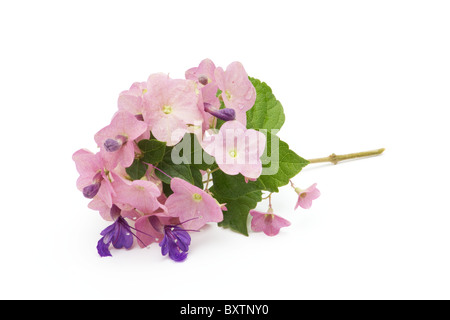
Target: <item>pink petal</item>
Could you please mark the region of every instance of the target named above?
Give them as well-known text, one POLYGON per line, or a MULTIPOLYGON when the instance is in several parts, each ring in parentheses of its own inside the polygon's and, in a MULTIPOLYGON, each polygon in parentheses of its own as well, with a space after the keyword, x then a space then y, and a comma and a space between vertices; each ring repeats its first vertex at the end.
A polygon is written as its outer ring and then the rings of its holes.
POLYGON ((167 143, 167 146, 172 146, 176 144, 181 141, 187 131, 187 127, 185 123, 181 120, 176 119, 171 117, 162 117, 155 122, 151 127, 152 134, 154 135, 157 140, 163 141, 167 143))
POLYGON ((250 109, 254 105, 256 98, 256 91, 249 79, 247 74, 243 66, 240 62, 232 62, 227 68, 225 73, 222 68, 217 68, 215 74, 216 80, 219 87, 223 92, 222 97, 226 106, 227 107, 235 109, 236 113, 244 113, 250 109), (228 94, 232 96, 228 100, 228 94))
POLYGON ((294 210, 298 208, 299 206, 303 208, 304 209, 310 209, 312 206, 312 202, 320 196, 320 192, 316 187, 317 184, 314 184, 308 188, 307 189, 300 192, 298 196, 298 200, 294 210))
POLYGON ((188 229, 199 229, 207 223, 210 222, 219 222, 223 220, 223 214, 220 206, 214 198, 199 188, 179 178, 173 178, 171 182, 171 188, 174 193, 168 197, 165 204, 168 210, 170 216, 174 216, 179 217, 181 223, 189 219, 193 219, 183 224, 183 228, 188 229), (197 195, 201 199, 195 200, 193 197, 197 195))
POLYGON ((160 194, 158 187, 153 183, 149 181, 141 180, 136 180, 130 183, 127 183, 118 176, 114 174, 113 186, 116 193, 115 201, 123 204, 127 204, 140 211, 145 214, 150 214, 164 206, 158 202, 157 198, 160 194))
POLYGON ((87 177, 92 179, 97 172, 103 169, 103 162, 100 153, 95 154, 85 149, 81 149, 73 154, 72 158, 81 177, 87 177))
POLYGON ((158 217, 150 215, 146 215, 136 220, 135 227, 138 231, 136 231, 136 235, 139 240, 137 242, 140 247, 145 247, 155 242, 159 242, 163 239, 164 235, 162 229, 162 225, 159 220, 158 217), (157 224, 161 225, 161 228, 157 227, 157 224))
POLYGON ((251 227, 253 231, 258 232, 262 231, 269 236, 273 236, 277 235, 282 227, 286 227, 290 225, 289 221, 272 213, 265 213, 254 210, 250 210, 250 214, 253 218, 252 217, 251 227))
POLYGON ((198 81, 199 77, 202 76, 206 77, 208 79, 208 83, 214 82, 215 81, 214 76, 214 72, 216 68, 213 62, 209 59, 205 59, 198 65, 200 66, 196 67, 190 69, 186 71, 185 75, 186 79, 188 79, 198 81))
POLYGON ((99 211, 100 215, 104 220, 109 221, 113 221, 113 220, 110 214, 111 207, 109 206, 103 201, 100 198, 96 197, 88 204, 88 207, 93 210, 99 211))
POLYGON ((133 83, 129 90, 124 91, 120 93, 118 100, 118 109, 120 110, 127 111, 134 115, 138 115, 143 113, 143 97, 144 93, 148 91, 146 82, 137 82, 133 83))

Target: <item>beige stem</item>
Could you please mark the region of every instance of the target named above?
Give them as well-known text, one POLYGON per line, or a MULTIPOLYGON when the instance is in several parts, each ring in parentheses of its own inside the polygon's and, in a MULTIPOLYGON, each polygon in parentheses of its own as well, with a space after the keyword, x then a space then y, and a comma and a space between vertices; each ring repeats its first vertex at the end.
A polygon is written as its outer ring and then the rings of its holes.
POLYGON ((337 155, 333 153, 328 157, 312 159, 307 160, 312 164, 313 163, 317 163, 330 162, 336 165, 339 162, 345 160, 364 157, 380 155, 386 150, 383 148, 375 150, 362 152, 361 152, 342 155, 337 155))

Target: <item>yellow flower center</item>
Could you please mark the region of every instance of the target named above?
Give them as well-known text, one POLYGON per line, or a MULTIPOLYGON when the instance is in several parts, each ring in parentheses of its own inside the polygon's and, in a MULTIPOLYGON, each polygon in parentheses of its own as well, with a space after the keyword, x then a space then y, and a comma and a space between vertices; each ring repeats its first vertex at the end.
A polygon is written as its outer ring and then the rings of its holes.
POLYGON ((236 156, 238 155, 236 150, 234 149, 230 151, 229 152, 230 157, 234 158, 238 157, 236 156))
POLYGON ((225 93, 227 100, 231 100, 232 96, 230 92, 227 90, 226 89, 225 93))
POLYGON ((170 114, 172 111, 172 107, 167 105, 166 105, 162 107, 162 111, 166 114, 170 114))
POLYGON ((198 193, 194 193, 193 196, 194 201, 198 202, 202 200, 202 196, 199 194, 198 193))

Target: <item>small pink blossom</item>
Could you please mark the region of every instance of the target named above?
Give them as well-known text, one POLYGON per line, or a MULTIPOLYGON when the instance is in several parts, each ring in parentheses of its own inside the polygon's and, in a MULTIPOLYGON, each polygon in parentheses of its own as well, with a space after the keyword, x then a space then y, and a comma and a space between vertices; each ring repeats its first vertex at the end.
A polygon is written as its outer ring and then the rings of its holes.
POLYGON ((101 149, 102 156, 112 169, 113 168, 120 164, 124 167, 129 167, 133 163, 135 156, 135 146, 134 140, 143 134, 148 128, 147 124, 142 121, 137 120, 134 115, 126 111, 118 111, 114 116, 110 124, 97 133, 94 138, 97 144, 101 149))
POLYGON ((174 193, 168 197, 165 203, 169 216, 178 217, 181 222, 184 222, 183 225, 186 229, 199 229, 209 222, 219 222, 223 220, 223 214, 221 208, 221 206, 212 196, 201 189, 180 178, 172 178, 170 186, 174 193))
POLYGON ((147 82, 136 82, 132 84, 129 90, 124 91, 120 93, 118 100, 118 110, 126 111, 134 115, 138 119, 143 120, 143 112, 144 106, 143 99, 144 95, 148 92, 147 82))
POLYGON ((317 184, 315 183, 305 190, 299 188, 295 188, 295 190, 298 195, 298 200, 294 209, 294 210, 298 208, 299 206, 305 209, 310 209, 312 205, 313 200, 317 199, 320 195, 320 192, 316 187, 317 184))
POLYGON ((160 74, 155 74, 150 76, 147 83, 149 92, 144 97, 144 111, 143 115, 144 119, 149 125, 151 131, 157 140, 166 142, 168 146, 172 146, 178 143, 183 137, 186 132, 188 132, 189 126, 202 126, 203 118, 199 110, 198 103, 199 98, 196 92, 195 85, 192 81, 180 79, 170 79, 168 75, 160 74))
POLYGON ((200 62, 199 66, 190 69, 185 72, 186 79, 193 80, 199 83, 202 87, 207 85, 211 83, 215 84, 215 78, 214 74, 216 67, 214 63, 209 59, 205 59, 200 62))
MULTIPOLYGON (((220 107, 220 101, 216 95, 218 90, 218 86, 215 80, 215 76, 214 75, 216 68, 215 64, 209 59, 204 59, 198 66, 190 69, 186 71, 185 75, 186 79, 193 80, 197 85, 197 90, 199 90, 201 98, 200 101, 200 107, 203 112, 205 102, 214 108, 218 110, 220 107)), ((209 123, 211 116, 207 113, 205 113, 206 122, 209 123)))
POLYGON ((98 211, 100 215, 103 219, 107 221, 111 221, 113 220, 110 214, 111 207, 109 206, 102 200, 98 197, 94 197, 90 203, 89 201, 88 208, 89 208, 95 211, 98 211))
POLYGON ((240 173, 249 180, 257 179, 260 175, 262 171, 262 163, 260 159, 265 149, 266 141, 266 136, 262 133, 252 129, 248 129, 241 123, 237 121, 227 121, 221 128, 218 134, 207 137, 203 140, 202 146, 207 153, 214 157, 220 169, 225 173, 231 175, 236 175, 240 173))
POLYGON ((144 214, 148 214, 161 213, 167 215, 167 208, 157 200, 159 196, 160 198, 161 192, 157 186, 153 182, 144 180, 127 181, 115 174, 113 174, 114 180, 112 184, 117 195, 114 197, 114 201, 122 210, 129 211, 135 209, 144 214))
POLYGON ((249 79, 246 71, 240 62, 232 62, 227 68, 225 72, 220 66, 215 71, 215 79, 219 88, 222 92, 222 97, 226 107, 234 109, 236 113, 236 119, 244 125, 246 125, 246 112, 253 107, 256 100, 256 91, 249 79))
POLYGON ((253 231, 258 232, 263 231, 266 235, 270 236, 274 236, 278 234, 281 228, 284 227, 290 226, 290 222, 287 220, 274 214, 272 209, 269 209, 267 213, 262 212, 254 210, 250 210, 250 214, 253 218, 252 217, 251 227, 253 231))
POLYGON ((99 151, 97 155, 85 149, 81 149, 73 154, 72 158, 80 175, 77 181, 77 188, 84 193, 85 198, 93 199, 94 197, 99 198, 111 209, 112 204, 112 198, 116 194, 109 179, 108 173, 110 169, 99 151))

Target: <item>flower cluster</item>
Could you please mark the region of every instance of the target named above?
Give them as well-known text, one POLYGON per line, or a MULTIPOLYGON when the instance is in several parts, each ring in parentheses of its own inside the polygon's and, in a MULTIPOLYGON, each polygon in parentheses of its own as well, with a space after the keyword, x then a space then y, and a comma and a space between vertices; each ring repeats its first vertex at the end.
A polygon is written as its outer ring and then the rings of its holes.
POLYGON ((269 192, 269 197, 290 181, 298 196, 298 204, 294 207, 310 208, 312 201, 320 195, 315 185, 303 190, 295 187, 291 180, 309 162, 294 153, 272 130, 279 130, 284 122, 283 109, 266 84, 248 76, 242 64, 234 61, 225 69, 218 67, 209 59, 205 59, 199 65, 186 71, 184 79, 173 79, 162 73, 150 75, 147 81, 134 83, 118 96, 118 109, 109 124, 95 134, 94 139, 99 149, 94 153, 85 149, 78 150, 73 155, 78 173, 77 187, 90 202, 88 207, 99 212, 102 218, 113 223, 102 231, 97 246, 98 254, 103 257, 111 255, 111 247, 130 249, 135 245, 145 247, 157 242, 161 248, 161 253, 176 261, 182 261, 186 259, 191 241, 190 232, 198 231, 207 224, 213 222, 247 235, 247 216, 252 215, 251 229, 256 232, 262 231, 269 236, 277 235, 281 227, 291 225, 288 221, 274 214, 270 203, 267 214, 253 210, 262 199, 262 192, 269 192), (288 166, 284 162, 287 157, 290 161, 288 166))

